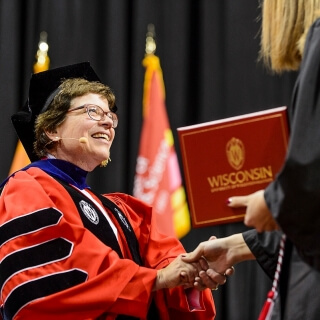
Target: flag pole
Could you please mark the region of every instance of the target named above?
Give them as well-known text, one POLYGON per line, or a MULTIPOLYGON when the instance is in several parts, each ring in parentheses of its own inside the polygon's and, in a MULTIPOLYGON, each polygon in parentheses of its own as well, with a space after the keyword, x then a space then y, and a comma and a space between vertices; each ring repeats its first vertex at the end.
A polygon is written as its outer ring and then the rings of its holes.
MULTIPOLYGON (((38 48, 36 56, 36 61, 33 67, 34 73, 45 71, 49 69, 50 61, 48 54, 49 47, 47 41, 47 33, 44 31, 40 33, 40 39, 38 44, 38 48)), ((18 141, 15 152, 9 172, 9 175, 24 167, 30 163, 30 160, 20 140, 18 141)))
POLYGON ((40 40, 39 38, 38 48, 36 56, 36 62, 33 67, 34 74, 35 73, 45 71, 49 69, 50 61, 48 54, 49 46, 47 40, 47 32, 43 31, 40 34, 40 40))
POLYGON ((180 238, 186 235, 190 229, 190 220, 186 198, 182 182, 177 156, 174 147, 174 141, 172 132, 170 126, 165 103, 165 88, 162 70, 159 57, 155 55, 156 48, 155 33, 155 28, 153 24, 149 24, 147 29, 146 38, 145 55, 142 63, 145 68, 143 99, 143 120, 140 139, 139 153, 138 153, 134 183, 133 195, 137 198, 149 204, 153 209, 153 218, 157 227, 158 231, 164 234, 180 238))
POLYGON ((145 52, 147 54, 154 54, 156 50, 155 32, 155 28, 153 24, 149 24, 147 27, 146 39, 146 43, 145 52))

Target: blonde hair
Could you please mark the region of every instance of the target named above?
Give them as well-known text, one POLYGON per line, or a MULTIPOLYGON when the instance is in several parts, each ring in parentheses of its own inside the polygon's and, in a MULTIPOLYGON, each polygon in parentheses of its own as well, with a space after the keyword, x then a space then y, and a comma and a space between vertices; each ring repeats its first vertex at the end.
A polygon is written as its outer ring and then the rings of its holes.
POLYGON ((320 0, 264 0, 262 7, 262 21, 261 48, 259 56, 268 67, 272 70, 279 73, 285 70, 298 70, 303 54, 306 37, 310 27, 315 20, 320 16, 320 0))

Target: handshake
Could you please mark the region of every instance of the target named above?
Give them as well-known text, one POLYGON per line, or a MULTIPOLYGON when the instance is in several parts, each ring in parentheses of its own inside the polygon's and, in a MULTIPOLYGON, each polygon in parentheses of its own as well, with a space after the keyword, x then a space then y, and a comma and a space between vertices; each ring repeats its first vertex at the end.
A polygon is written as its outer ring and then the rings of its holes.
POLYGON ((217 290, 219 285, 225 284, 227 276, 231 276, 234 272, 233 265, 241 261, 254 259, 254 257, 243 239, 242 234, 237 234, 224 238, 218 239, 213 236, 207 241, 200 243, 196 249, 189 253, 181 254, 166 267, 164 269, 158 270, 157 277, 154 287, 155 290, 180 286, 187 288, 194 287, 200 291, 209 288, 212 290, 217 290))
MULTIPOLYGON (((207 241, 201 242, 193 252, 187 253, 179 256, 165 268, 158 271, 157 278, 154 286, 154 290, 165 288, 172 288, 177 286, 192 287, 202 290, 209 288, 213 290, 217 290, 218 286, 226 282, 226 277, 234 273, 234 265, 243 261, 256 259, 244 240, 242 234, 235 234, 228 237, 218 239, 213 236, 207 241)), ((245 225, 253 227, 259 232, 280 229, 267 206, 264 197, 264 190, 260 190, 249 195, 233 197, 228 199, 228 206, 233 207, 246 207, 246 213, 244 221, 245 225)))

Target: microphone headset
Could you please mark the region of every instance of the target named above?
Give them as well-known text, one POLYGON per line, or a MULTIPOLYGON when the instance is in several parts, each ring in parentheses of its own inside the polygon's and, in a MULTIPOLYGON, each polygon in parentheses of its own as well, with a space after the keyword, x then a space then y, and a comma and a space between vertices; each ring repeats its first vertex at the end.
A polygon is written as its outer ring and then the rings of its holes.
MULTIPOLYGON (((75 138, 62 138, 57 136, 51 141, 55 141, 56 142, 62 140, 76 140, 83 144, 88 143, 88 139, 85 137, 80 137, 79 139, 75 138)), ((100 165, 101 167, 105 167, 108 163, 109 162, 111 161, 111 158, 107 158, 109 159, 102 161, 100 165)))
POLYGON ((68 140, 76 140, 80 142, 81 143, 88 143, 88 139, 85 137, 80 137, 79 139, 75 138, 68 138, 54 137, 53 141, 68 140))

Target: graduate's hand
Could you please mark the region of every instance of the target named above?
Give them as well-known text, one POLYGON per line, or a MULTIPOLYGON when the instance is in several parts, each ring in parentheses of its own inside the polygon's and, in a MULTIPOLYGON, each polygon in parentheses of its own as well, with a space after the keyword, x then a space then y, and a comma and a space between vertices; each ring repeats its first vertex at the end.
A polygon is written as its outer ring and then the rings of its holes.
MULTIPOLYGON (((198 261, 199 262, 200 270, 198 267, 198 276, 196 276, 193 285, 197 290, 201 291, 208 288, 212 290, 216 290, 218 288, 219 284, 224 284, 226 281, 226 276, 221 274, 217 273, 210 269, 209 265, 206 259, 202 257, 199 258, 189 263, 194 263, 198 261)), ((185 255, 183 255, 182 259, 184 260, 185 255)))
POLYGON ((266 204, 264 197, 264 189, 256 192, 249 195, 244 196, 240 196, 230 197, 228 200, 228 206, 234 208, 243 207, 247 207, 246 212, 244 219, 244 224, 250 227, 254 227, 258 232, 269 231, 279 229, 278 225, 274 219, 266 204))
MULTIPOLYGON (((209 267, 206 271, 206 277, 209 277, 214 282, 221 285, 225 283, 227 276, 230 276, 234 274, 234 270, 233 266, 238 263, 243 261, 256 259, 244 240, 243 236, 239 233, 224 238, 218 239, 213 236, 207 241, 201 242, 194 251, 185 255, 182 259, 187 262, 192 263, 202 258, 206 260, 209 267)), ((208 285, 211 289, 217 289, 217 286, 213 288, 208 285)))
POLYGON ((208 267, 206 271, 211 275, 209 276, 219 284, 224 284, 226 280, 226 276, 232 275, 234 271, 233 267, 233 262, 231 258, 230 249, 228 245, 226 238, 217 239, 214 235, 207 241, 201 242, 198 246, 194 251, 189 253, 182 258, 186 262, 191 263, 203 258, 207 261, 208 267))

